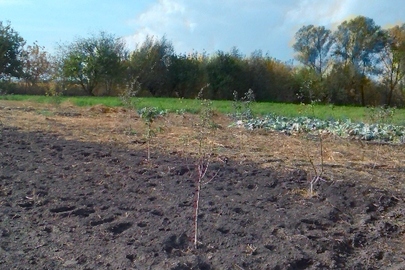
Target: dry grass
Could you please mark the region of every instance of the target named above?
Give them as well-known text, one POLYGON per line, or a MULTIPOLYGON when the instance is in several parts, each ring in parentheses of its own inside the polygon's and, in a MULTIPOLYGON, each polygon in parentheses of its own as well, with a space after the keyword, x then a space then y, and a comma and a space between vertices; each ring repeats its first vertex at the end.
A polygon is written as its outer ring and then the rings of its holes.
MULTIPOLYGON (((70 140, 90 141, 108 144, 112 146, 145 151, 146 158, 146 145, 143 137, 145 125, 134 112, 123 109, 113 109, 102 106, 97 106, 89 108, 81 108, 65 103, 59 106, 24 102, 0 101, 0 121, 6 126, 12 126, 27 131, 40 131, 53 133, 70 140)), ((219 128, 212 132, 210 142, 218 158, 226 157, 237 160, 241 163, 248 162, 255 162, 263 168, 272 168, 276 170, 289 171, 300 169, 307 171, 309 176, 314 174, 310 160, 320 169, 321 164, 319 138, 303 134, 298 134, 289 136, 277 132, 265 131, 248 131, 241 129, 228 127, 231 122, 226 116, 217 114, 214 119, 219 128)), ((343 139, 329 135, 323 135, 323 147, 324 173, 323 178, 332 181, 340 181, 345 180, 368 184, 383 189, 391 189, 399 191, 403 191, 405 187, 405 145, 381 145, 343 139)), ((155 125, 158 129, 157 137, 152 139, 152 160, 154 151, 158 152, 175 153, 186 156, 194 155, 198 149, 194 125, 199 116, 189 114, 181 115, 171 114, 156 121, 155 125)))

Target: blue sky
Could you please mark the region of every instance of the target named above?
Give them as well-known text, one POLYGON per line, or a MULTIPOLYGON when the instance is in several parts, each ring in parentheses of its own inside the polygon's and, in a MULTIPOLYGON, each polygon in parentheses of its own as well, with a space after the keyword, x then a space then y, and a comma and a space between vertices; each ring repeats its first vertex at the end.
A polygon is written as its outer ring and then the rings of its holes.
POLYGON ((177 53, 187 53, 192 51, 213 53, 217 50, 229 51, 234 45, 244 54, 248 55, 257 49, 285 62, 293 58, 292 44, 294 35, 301 26, 310 24, 321 25, 333 30, 343 21, 361 15, 374 19, 377 24, 386 27, 405 23, 405 5, 401 0, 240 0, 97 0, 0 0, 0 21, 10 21, 13 28, 30 44, 36 41, 52 53, 58 44, 68 43, 79 37, 85 37, 103 30, 125 39, 130 49, 134 49, 137 44, 142 42, 148 34, 158 37, 166 36, 173 44, 177 53))

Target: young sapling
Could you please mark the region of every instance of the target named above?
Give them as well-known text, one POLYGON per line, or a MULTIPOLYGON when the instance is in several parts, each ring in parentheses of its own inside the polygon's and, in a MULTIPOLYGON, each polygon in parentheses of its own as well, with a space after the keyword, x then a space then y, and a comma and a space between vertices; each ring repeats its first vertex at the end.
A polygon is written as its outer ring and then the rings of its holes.
POLYGON ((194 227, 194 248, 197 249, 198 247, 198 223, 199 209, 201 194, 202 186, 207 184, 211 182, 219 174, 219 170, 212 176, 208 179, 205 180, 210 164, 210 158, 212 154, 212 150, 208 144, 208 138, 212 130, 216 126, 212 119, 213 119, 213 115, 212 102, 209 100, 203 98, 203 94, 204 88, 202 88, 198 95, 197 99, 200 103, 199 120, 196 126, 197 130, 198 150, 198 154, 196 164, 197 171, 195 200, 194 227))
POLYGON ((146 128, 145 130, 145 134, 144 134, 147 144, 147 161, 149 162, 151 158, 150 153, 150 146, 152 138, 157 135, 156 134, 155 130, 153 127, 154 120, 158 117, 163 115, 167 113, 154 107, 145 107, 137 111, 140 117, 144 122, 146 128))

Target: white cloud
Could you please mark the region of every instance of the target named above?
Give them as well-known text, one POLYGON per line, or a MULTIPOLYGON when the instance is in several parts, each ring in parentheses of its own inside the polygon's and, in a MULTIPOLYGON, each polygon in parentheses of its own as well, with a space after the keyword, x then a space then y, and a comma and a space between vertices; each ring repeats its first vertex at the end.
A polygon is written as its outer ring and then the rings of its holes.
POLYGON ((224 0, 220 1, 214 0, 197 1, 175 0, 160 0, 136 18, 132 24, 136 27, 136 32, 125 39, 132 48, 135 44, 143 42, 147 35, 160 37, 164 35, 171 41, 178 52, 189 52, 193 50, 200 51, 205 50, 209 52, 213 52, 217 50, 229 50, 232 46, 236 46, 241 49, 244 53, 249 53, 256 49, 261 49, 267 51, 264 41, 272 39, 271 34, 274 29, 281 27, 281 23, 273 19, 269 19, 269 15, 279 20, 283 17, 284 11, 276 11, 279 7, 273 4, 263 0, 252 0, 248 1, 240 0, 224 0), (278 14, 269 14, 271 9, 275 10, 278 14))
POLYGON ((352 8, 353 0, 302 0, 286 14, 286 22, 290 24, 305 25, 310 24, 328 26, 338 24, 344 20, 352 12, 352 8))
POLYGON ((333 30, 339 24, 343 21, 358 15, 371 16, 377 23, 380 15, 395 23, 397 19, 390 17, 390 10, 396 12, 399 19, 405 12, 404 8, 394 4, 395 0, 386 0, 387 4, 381 4, 382 1, 372 0, 366 3, 360 0, 285 0, 281 1, 253 0, 158 0, 132 21, 132 25, 135 29, 134 34, 126 38, 130 46, 143 42, 147 35, 159 37, 166 35, 168 40, 173 42, 176 52, 180 53, 205 50, 210 53, 220 50, 228 51, 232 46, 236 46, 243 54, 248 54, 257 49, 270 53, 270 55, 283 60, 292 59, 292 51, 291 46, 294 35, 301 26, 310 24, 322 25, 333 30), (382 13, 381 7, 387 14, 382 13))
POLYGON ((190 29, 194 29, 195 24, 185 17, 186 7, 179 2, 171 0, 160 0, 160 1, 141 14, 131 23, 138 29, 133 35, 126 37, 128 44, 132 47, 139 43, 143 42, 148 35, 151 36, 160 37, 166 34, 170 34, 170 30, 176 29, 186 26, 190 29))

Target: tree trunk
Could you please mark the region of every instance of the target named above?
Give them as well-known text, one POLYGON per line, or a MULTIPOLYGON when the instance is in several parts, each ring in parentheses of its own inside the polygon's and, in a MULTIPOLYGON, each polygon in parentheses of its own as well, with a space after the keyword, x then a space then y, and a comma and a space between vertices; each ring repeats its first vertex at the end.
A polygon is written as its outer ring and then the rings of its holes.
POLYGON ((390 84, 390 88, 388 94, 387 100, 387 104, 385 104, 389 107, 391 106, 393 93, 395 87, 391 82, 390 84))

